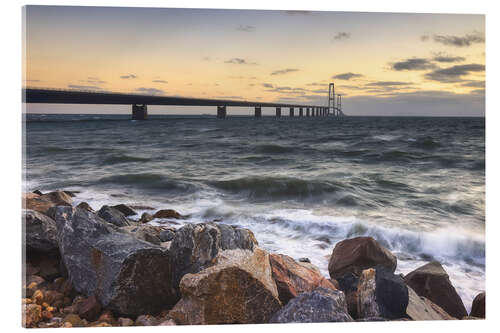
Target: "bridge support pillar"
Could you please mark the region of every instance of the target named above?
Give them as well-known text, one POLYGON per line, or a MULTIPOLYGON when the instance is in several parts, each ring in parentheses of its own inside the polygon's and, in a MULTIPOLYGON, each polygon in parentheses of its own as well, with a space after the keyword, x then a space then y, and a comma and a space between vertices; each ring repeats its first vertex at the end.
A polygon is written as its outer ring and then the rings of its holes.
POLYGON ((226 118, 227 113, 226 110, 226 106, 217 106, 217 118, 222 119, 226 118))
POLYGON ((310 107, 306 108, 306 117, 310 117, 310 108, 308 108, 310 107))
POLYGON ((133 104, 132 107, 132 120, 143 120, 147 119, 147 105, 145 104, 133 104))
POLYGON ((299 108, 299 116, 302 117, 303 117, 303 108, 299 108))
POLYGON ((281 117, 281 107, 276 107, 276 116, 277 118, 281 117))
POLYGON ((316 107, 312 107, 312 117, 315 117, 316 115, 316 107))
POLYGON ((294 108, 292 107, 290 107, 289 111, 289 115, 290 117, 294 117, 294 108))
POLYGON ((262 113, 261 108, 260 106, 257 107, 256 105, 255 110, 255 117, 259 118, 262 117, 262 113))

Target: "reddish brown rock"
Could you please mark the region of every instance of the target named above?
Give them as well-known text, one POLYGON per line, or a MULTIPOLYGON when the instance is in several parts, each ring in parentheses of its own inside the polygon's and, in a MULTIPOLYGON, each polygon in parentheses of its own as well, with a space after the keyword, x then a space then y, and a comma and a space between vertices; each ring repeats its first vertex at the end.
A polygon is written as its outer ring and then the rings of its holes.
POLYGON ((31 298, 32 298, 33 303, 40 305, 42 305, 42 304, 44 300, 44 295, 42 290, 38 289, 36 289, 31 298))
POLYGON ((182 215, 177 212, 177 211, 170 209, 164 209, 156 212, 153 216, 153 218, 173 218, 178 219, 182 218, 182 215))
POLYGON ((36 324, 42 320, 42 308, 40 305, 34 304, 27 304, 23 305, 23 311, 22 315, 23 325, 25 327, 35 327, 36 324))
POLYGON ((381 245, 371 237, 357 237, 349 239, 337 243, 331 255, 328 267, 330 275, 333 279, 340 277, 349 272, 359 276, 364 269, 373 268, 379 264, 385 267, 392 273, 396 270, 397 261, 396 257, 388 250, 381 245))
POLYGON ((100 315, 97 321, 100 322, 106 322, 112 325, 115 325, 116 321, 111 311, 107 310, 100 315))
POLYGON ((281 308, 276 285, 272 278, 271 268, 268 253, 256 247, 253 252, 249 250, 228 250, 220 252, 215 259, 215 265, 205 269, 195 274, 188 273, 181 279, 180 287, 182 298, 169 313, 170 317, 180 324, 202 324, 267 323, 273 314, 281 308))
POLYGON ((453 286, 448 275, 440 263, 434 261, 423 266, 413 271, 404 277, 405 281, 419 296, 423 296, 439 306, 451 316, 460 319, 468 314, 460 297, 453 286))
POLYGON ((471 311, 469 315, 469 316, 481 318, 485 318, 485 292, 482 292, 475 297, 473 301, 471 311))
POLYGON ((101 310, 101 306, 96 297, 94 296, 90 296, 84 300, 80 303, 78 309, 78 313, 80 317, 85 319, 91 321, 95 320, 99 315, 101 310))
POLYGON ((71 206, 72 202, 72 198, 67 194, 61 191, 58 191, 40 195, 32 193, 24 193, 22 198, 23 208, 27 209, 31 209, 47 215, 50 208, 57 206, 71 206))
POLYGON ((308 263, 298 262, 288 256, 280 254, 270 254, 269 257, 272 270, 272 276, 276 284, 279 296, 279 298, 283 305, 288 303, 289 300, 301 293, 311 291, 319 287, 329 288, 335 290, 336 290, 335 286, 328 280, 323 277, 316 267, 308 263))

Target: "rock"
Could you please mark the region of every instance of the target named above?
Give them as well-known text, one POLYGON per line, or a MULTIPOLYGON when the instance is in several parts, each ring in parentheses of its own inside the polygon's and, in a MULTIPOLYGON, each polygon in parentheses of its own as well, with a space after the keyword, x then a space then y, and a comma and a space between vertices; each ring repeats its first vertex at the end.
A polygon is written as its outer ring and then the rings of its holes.
POLYGON ((97 213, 99 217, 100 217, 106 221, 118 227, 130 226, 130 221, 119 211, 118 210, 113 208, 106 205, 104 205, 97 213))
POLYGON ((162 230, 159 235, 161 242, 167 242, 173 240, 175 236, 175 232, 171 230, 167 229, 166 230, 162 230))
POLYGON ((280 300, 283 304, 287 304, 289 300, 304 292, 308 292, 320 287, 336 289, 332 283, 323 277, 319 271, 315 267, 310 264, 295 261, 295 260, 288 256, 280 254, 270 254, 269 257, 272 270, 272 276, 276 284, 280 300))
POLYGON ((342 241, 336 244, 329 261, 328 269, 331 277, 335 279, 349 272, 359 276, 363 270, 380 265, 387 267, 392 274, 395 271, 397 263, 396 257, 388 250, 381 245, 371 237, 358 237, 342 241))
POLYGON ((411 319, 416 321, 423 320, 457 320, 448 314, 441 308, 424 297, 418 296, 416 292, 408 286, 409 302, 406 311, 407 316, 411 319))
POLYGON ((271 276, 271 268, 268 253, 256 247, 253 251, 240 249, 221 251, 214 260, 215 264, 195 274, 187 274, 181 279, 180 288, 183 297, 168 314, 178 324, 234 324, 267 323, 273 314, 281 308, 276 286, 271 276))
POLYGON ((464 320, 481 320, 485 318, 481 318, 472 316, 465 316, 461 319, 464 320))
POLYGON ((450 315, 459 319, 460 319, 468 314, 461 299, 449 279, 448 275, 440 263, 435 261, 418 268, 405 276, 405 283, 412 288, 419 296, 423 296, 439 306, 450 315))
POLYGON ((469 316, 481 318, 485 318, 485 292, 482 292, 475 297, 473 301, 471 311, 469 315, 469 316))
POLYGON ((127 318, 122 317, 118 318, 118 324, 121 326, 134 326, 134 321, 132 319, 128 318, 127 318))
POLYGON ((31 298, 33 302, 34 303, 38 305, 42 305, 42 304, 44 300, 44 295, 42 290, 38 289, 36 289, 31 298))
POLYGON ((398 319, 406 316, 406 312, 409 300, 408 289, 404 281, 399 275, 395 275, 384 266, 378 266, 375 268, 370 268, 363 271, 358 283, 357 298, 358 302, 357 313, 359 318, 377 317, 381 317, 389 319, 398 319))
POLYGON ((92 321, 96 319, 99 315, 101 311, 101 306, 99 302, 95 296, 90 296, 81 302, 78 308, 78 313, 80 317, 85 319, 89 321, 92 321))
POLYGON ((170 319, 166 320, 160 323, 159 326, 176 326, 176 324, 174 320, 170 319))
POLYGON ((39 275, 43 278, 48 281, 50 281, 56 278, 57 277, 61 276, 60 265, 60 259, 58 254, 57 256, 45 258, 39 263, 39 266, 40 270, 39 275))
POLYGON ((138 213, 128 206, 124 204, 119 204, 111 207, 119 211, 125 216, 129 216, 138 215, 136 214, 138 213))
POLYGON ((23 233, 25 236, 25 246, 32 250, 44 252, 55 252, 58 250, 57 237, 57 231, 55 221, 49 217, 39 212, 24 208, 23 213, 24 228, 23 233))
POLYGON ((305 257, 303 258, 299 258, 298 261, 301 262, 307 263, 311 263, 310 259, 305 257))
POLYGON ((93 208, 86 202, 82 202, 80 203, 75 207, 79 208, 92 212, 94 212, 93 208))
POLYGON ((44 299, 46 302, 54 306, 58 307, 62 307, 62 305, 64 301, 64 294, 58 291, 54 290, 49 290, 45 292, 44 299))
POLYGON ((115 231, 115 227, 109 224, 95 214, 79 208, 59 207, 56 213, 56 221, 58 232, 58 241, 60 252, 75 290, 86 295, 95 295, 102 306, 123 315, 137 315, 145 313, 153 313, 172 306, 176 300, 171 281, 172 275, 169 250, 137 239, 126 233, 115 231))
POLYGON ((81 318, 78 315, 74 314, 69 314, 64 317, 63 322, 67 322, 71 324, 71 327, 84 327, 85 325, 81 318))
POLYGON ((139 220, 140 223, 146 223, 151 221, 152 219, 153 221, 153 216, 151 214, 144 212, 141 216, 141 218, 139 220))
POLYGON ((39 195, 43 195, 43 194, 40 190, 36 190, 31 193, 33 193, 39 195))
POLYGON ((76 197, 76 193, 80 193, 80 191, 72 191, 71 191, 66 190, 61 192, 65 192, 64 193, 71 197, 76 197))
POLYGON ((287 305, 273 315, 269 323, 303 323, 326 322, 348 322, 353 320, 347 311, 347 306, 344 294, 340 291, 327 288, 319 288, 310 292, 305 292, 290 300, 287 305))
POLYGON ((101 322, 91 325, 91 327, 112 327, 112 325, 106 322, 101 322))
POLYGON ((23 322, 23 326, 28 328, 31 327, 35 327, 36 324, 42 320, 42 308, 40 305, 34 304, 24 304, 22 310, 23 308, 22 318, 23 322))
POLYGON ((174 287, 178 288, 179 283, 182 277, 188 273, 196 273, 213 264, 213 261, 220 251, 234 249, 245 249, 252 250, 258 244, 252 232, 247 229, 239 228, 224 224, 206 223, 195 224, 197 225, 189 224, 178 229, 170 246, 172 262, 172 267, 174 271, 174 287))
POLYGON ((123 227, 118 230, 120 232, 124 232, 128 233, 136 238, 156 245, 160 245, 162 241, 161 242, 160 235, 160 228, 149 225, 138 225, 136 226, 129 226, 123 227))
MULTIPOLYGON (((100 315, 97 321, 100 322, 104 322, 108 323, 112 325, 115 325, 116 323, 115 319, 111 311, 107 310, 100 315)), ((133 322, 132 320, 132 324, 133 326, 133 322)))
POLYGON ((357 302, 358 296, 357 290, 358 286, 359 277, 349 272, 342 276, 337 279, 338 289, 344 292, 346 300, 348 311, 352 318, 358 318, 357 302))
POLYGON ((23 208, 28 209, 34 210, 47 215, 50 208, 56 206, 71 206, 72 200, 70 196, 63 192, 58 191, 56 192, 51 192, 46 194, 40 195, 32 193, 23 193, 23 208))
POLYGON ((135 324, 135 326, 156 326, 158 325, 158 321, 154 316, 148 315, 141 315, 136 319, 135 324))
POLYGON ((164 209, 156 212, 153 216, 153 218, 173 218, 178 219, 182 218, 182 215, 177 212, 177 211, 170 209, 164 209))
POLYGON ((380 317, 369 317, 365 318, 359 318, 354 321, 358 322, 375 322, 388 321, 388 319, 380 317))

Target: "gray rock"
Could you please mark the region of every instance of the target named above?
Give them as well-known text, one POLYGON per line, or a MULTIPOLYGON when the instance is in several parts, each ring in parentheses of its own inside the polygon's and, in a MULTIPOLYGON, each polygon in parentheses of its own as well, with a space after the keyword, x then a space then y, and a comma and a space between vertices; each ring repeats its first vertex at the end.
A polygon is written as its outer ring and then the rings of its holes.
POLYGON ((103 307, 123 315, 130 316, 148 313, 155 313, 173 306, 176 300, 171 281, 172 274, 168 249, 142 241, 124 232, 118 232, 116 227, 108 223, 94 213, 79 208, 65 207, 59 207, 56 212, 57 237, 61 255, 75 290, 88 296, 95 295, 103 307))
POLYGON ((128 206, 124 204, 119 204, 111 207, 119 211, 125 216, 129 216, 138 215, 136 214, 138 213, 128 206))
POLYGON ((318 288, 311 292, 302 293, 288 302, 289 303, 272 316, 270 323, 302 323, 325 322, 347 322, 354 321, 347 311, 347 306, 344 295, 341 291, 324 288, 318 288))
POLYGON ((182 277, 187 273, 196 273, 211 265, 214 259, 221 250, 238 249, 245 249, 252 250, 258 244, 251 230, 239 228, 224 224, 206 223, 201 223, 196 225, 188 224, 178 229, 170 247, 172 262, 172 266, 174 270, 174 277, 173 275, 174 286, 178 289, 179 283, 182 277))
POLYGON ((130 225, 130 221, 125 217, 125 215, 118 210, 114 208, 104 205, 98 212, 98 216, 105 220, 106 221, 119 227, 129 226, 130 225))
POLYGON ((153 220, 153 216, 151 214, 144 212, 141 216, 141 218, 139 220, 140 223, 146 223, 152 220, 153 220))
POLYGON ((416 321, 421 320, 456 320, 456 318, 453 318, 438 306, 429 300, 422 296, 418 296, 416 292, 408 286, 409 302, 406 311, 407 316, 411 319, 416 321))
POLYGON ((56 224, 53 219, 43 214, 33 210, 23 209, 23 218, 24 238, 27 247, 33 250, 45 252, 52 252, 58 250, 57 235, 56 224))
POLYGON ((121 228, 117 231, 128 233, 136 238, 156 245, 160 245, 162 241, 161 241, 160 237, 160 232, 157 227, 152 226, 142 224, 144 225, 126 226, 121 228))
POLYGON ((159 235, 161 242, 167 242, 173 240, 175 236, 175 232, 171 231, 173 230, 165 229, 167 230, 162 230, 159 235))

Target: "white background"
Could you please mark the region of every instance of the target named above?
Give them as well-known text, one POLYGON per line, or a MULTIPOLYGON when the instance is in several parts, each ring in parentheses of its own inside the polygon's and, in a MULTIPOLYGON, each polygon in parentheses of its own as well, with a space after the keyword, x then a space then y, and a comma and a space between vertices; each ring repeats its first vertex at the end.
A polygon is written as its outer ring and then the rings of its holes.
MULTIPOLYGON (((279 1, 264 0, 242 1, 203 0, 193 1, 134 1, 130 0, 72 1, 33 1, 4 0, 1 5, 0 20, 2 39, 0 55, 2 68, 0 75, 1 88, 0 119, 1 150, 0 215, 1 244, 0 279, 0 329, 6 331, 21 330, 21 167, 21 145, 22 141, 21 112, 21 40, 22 34, 21 5, 74 5, 203 8, 262 9, 397 12, 486 14, 486 52, 487 82, 486 105, 486 176, 487 209, 486 220, 486 245, 487 321, 357 323, 262 325, 239 325, 180 327, 150 327, 148 331, 205 332, 254 332, 258 330, 264 332, 284 331, 293 332, 311 331, 320 332, 345 331, 352 332, 397 332, 448 331, 459 332, 482 331, 499 331, 500 317, 499 286, 500 282, 499 259, 500 251, 498 209, 500 198, 499 188, 500 157, 500 136, 498 96, 500 92, 498 63, 500 59, 499 49, 500 13, 497 1, 422 0, 416 1, 386 0, 371 0, 325 1, 315 0, 299 1, 295 0, 279 1)), ((127 328, 127 332, 144 330, 144 328, 127 328)), ((109 329, 105 328, 93 328, 90 332, 109 329)), ((54 330, 45 328, 42 332, 49 332, 54 330)))

